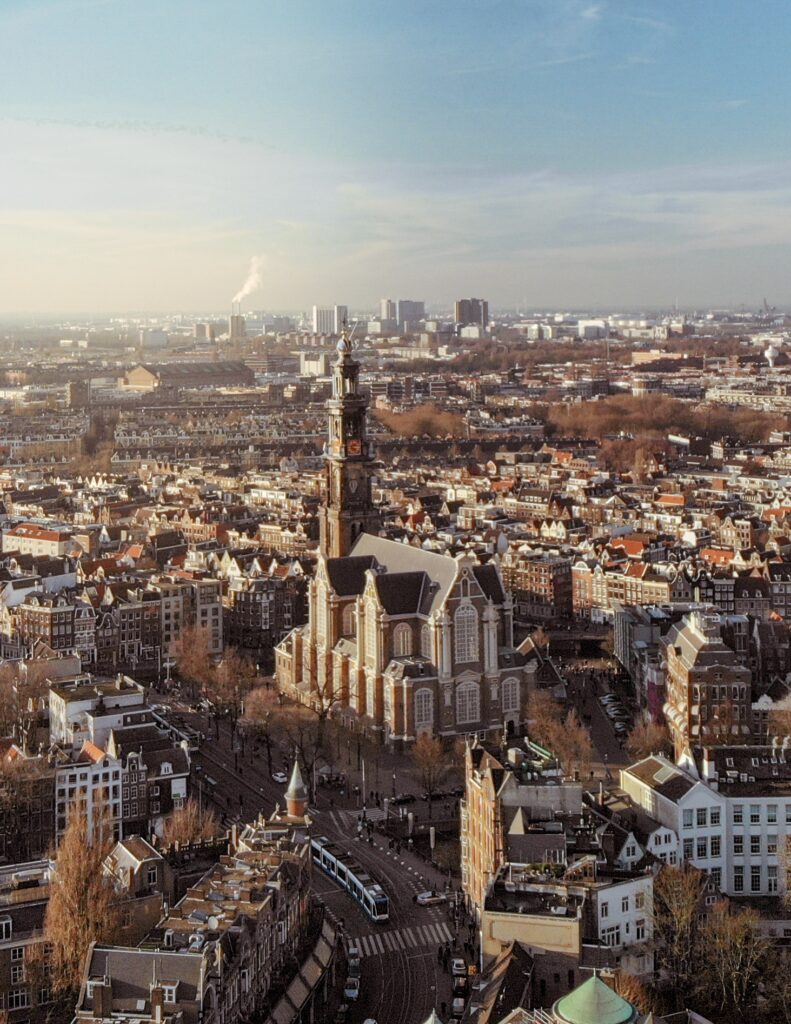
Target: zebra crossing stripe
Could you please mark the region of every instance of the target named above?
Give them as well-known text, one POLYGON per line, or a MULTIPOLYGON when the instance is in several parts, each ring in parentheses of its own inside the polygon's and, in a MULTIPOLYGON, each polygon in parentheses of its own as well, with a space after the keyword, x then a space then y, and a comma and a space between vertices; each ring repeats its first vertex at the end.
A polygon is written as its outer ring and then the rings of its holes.
POLYGON ((375 956, 408 948, 442 945, 447 941, 452 941, 452 932, 446 922, 437 922, 429 924, 418 925, 360 936, 356 940, 364 956, 375 956))

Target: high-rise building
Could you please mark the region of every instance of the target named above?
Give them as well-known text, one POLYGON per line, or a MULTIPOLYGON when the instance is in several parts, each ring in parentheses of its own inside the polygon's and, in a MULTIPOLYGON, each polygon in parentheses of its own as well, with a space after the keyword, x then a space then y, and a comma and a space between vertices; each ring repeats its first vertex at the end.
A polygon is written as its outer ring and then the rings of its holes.
POLYGON ((399 329, 404 329, 405 326, 414 325, 425 319, 425 302, 421 300, 410 300, 398 299, 396 303, 396 318, 399 329))
POLYGON ((489 317, 488 301, 475 298, 457 300, 455 304, 455 320, 457 324, 464 326, 473 324, 478 325, 484 328, 488 327, 489 317))
POLYGON ((240 340, 246 338, 246 325, 245 318, 239 314, 232 314, 230 318, 230 340, 240 340))
POLYGON ((392 299, 380 299, 380 318, 385 321, 395 321, 397 317, 397 308, 396 304, 392 299))
POLYGON ((348 308, 344 305, 336 305, 332 307, 321 307, 314 305, 312 315, 312 328, 314 334, 341 334, 348 318, 348 308))

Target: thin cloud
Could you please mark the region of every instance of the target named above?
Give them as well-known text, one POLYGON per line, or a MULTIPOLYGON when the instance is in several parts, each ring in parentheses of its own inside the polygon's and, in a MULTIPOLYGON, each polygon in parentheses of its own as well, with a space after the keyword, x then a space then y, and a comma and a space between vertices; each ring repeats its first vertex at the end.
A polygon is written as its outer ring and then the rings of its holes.
POLYGON ((657 32, 668 33, 674 31, 673 25, 667 22, 662 20, 644 16, 623 14, 619 16, 625 21, 657 32))
POLYGON ((543 60, 530 65, 535 68, 548 68, 584 62, 592 58, 592 54, 588 53, 582 53, 551 59, 543 60))
POLYGON ((580 17, 584 19, 594 21, 600 19, 604 9, 604 4, 593 4, 583 9, 580 13, 580 17))

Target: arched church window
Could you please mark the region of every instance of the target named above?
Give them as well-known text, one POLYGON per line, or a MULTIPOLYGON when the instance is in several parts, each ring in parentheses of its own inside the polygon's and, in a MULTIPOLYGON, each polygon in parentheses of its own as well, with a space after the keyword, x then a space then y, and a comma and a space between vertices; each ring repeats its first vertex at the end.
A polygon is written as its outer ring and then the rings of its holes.
POLYGON ((412 653, 412 632, 410 626, 406 623, 399 623, 395 628, 393 634, 393 657, 409 657, 412 653))
POLYGON ((476 609, 470 603, 459 607, 455 613, 454 618, 455 650, 455 662, 460 663, 467 663, 477 661, 479 655, 478 632, 478 615, 476 609))
POLYGON ((427 688, 421 688, 415 693, 414 700, 414 705, 415 731, 428 728, 433 728, 434 720, 434 711, 433 692, 427 688))

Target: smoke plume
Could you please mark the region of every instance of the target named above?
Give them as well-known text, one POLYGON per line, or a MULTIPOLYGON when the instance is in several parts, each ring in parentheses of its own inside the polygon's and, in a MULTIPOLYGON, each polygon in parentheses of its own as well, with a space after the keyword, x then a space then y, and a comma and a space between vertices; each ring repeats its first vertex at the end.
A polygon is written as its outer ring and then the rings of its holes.
POLYGON ((259 256, 254 256, 251 260, 247 277, 241 288, 233 297, 232 303, 238 303, 261 287, 261 273, 263 265, 263 258, 259 256))

